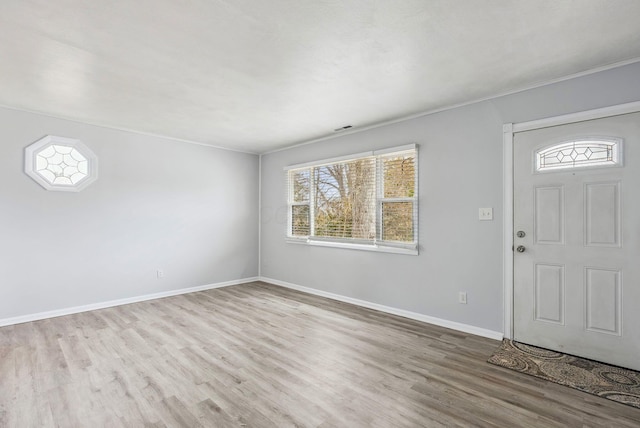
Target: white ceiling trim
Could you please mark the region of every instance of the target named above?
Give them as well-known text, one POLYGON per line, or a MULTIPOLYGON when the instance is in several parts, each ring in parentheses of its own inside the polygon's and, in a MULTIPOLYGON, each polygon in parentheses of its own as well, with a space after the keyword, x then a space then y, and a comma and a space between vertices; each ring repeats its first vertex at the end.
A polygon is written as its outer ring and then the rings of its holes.
POLYGON ((37 111, 0 104, 0 108, 32 114, 71 122, 81 124, 112 130, 131 133, 155 138, 159 138, 175 142, 191 144, 229 151, 248 154, 258 155, 261 153, 257 152, 237 149, 231 147, 195 141, 169 136, 120 127, 87 121, 83 121, 58 115, 51 114, 37 111))

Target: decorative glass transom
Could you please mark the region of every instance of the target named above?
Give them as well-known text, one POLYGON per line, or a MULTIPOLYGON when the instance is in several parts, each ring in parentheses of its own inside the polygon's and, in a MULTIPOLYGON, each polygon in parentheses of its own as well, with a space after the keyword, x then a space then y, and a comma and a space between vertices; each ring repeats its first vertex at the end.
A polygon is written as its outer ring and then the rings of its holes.
POLYGON ((77 149, 67 146, 55 145, 51 145, 36 154, 36 163, 37 173, 39 174, 52 184, 65 185, 74 185, 88 176, 88 161, 77 149))
POLYGON ((83 144, 78 140, 53 136, 48 136, 27 147, 25 155, 25 172, 47 190, 72 191, 78 191, 85 187, 97 178, 97 161, 95 155, 83 144))
POLYGON ((536 171, 542 171, 562 169, 569 169, 581 167, 608 166, 620 165, 621 139, 613 139, 595 138, 593 139, 585 139, 565 142, 542 149, 536 152, 535 157, 535 167, 536 171))

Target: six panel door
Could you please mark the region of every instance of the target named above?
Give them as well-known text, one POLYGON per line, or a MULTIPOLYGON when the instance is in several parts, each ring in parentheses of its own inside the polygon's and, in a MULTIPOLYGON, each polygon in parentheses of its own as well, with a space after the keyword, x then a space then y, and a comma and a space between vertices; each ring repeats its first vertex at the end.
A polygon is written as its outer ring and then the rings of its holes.
POLYGON ((516 341, 630 368, 640 370, 640 269, 640 159, 637 151, 640 146, 640 113, 636 113, 517 133, 514 138, 514 245, 523 252, 514 251, 514 337, 516 341))

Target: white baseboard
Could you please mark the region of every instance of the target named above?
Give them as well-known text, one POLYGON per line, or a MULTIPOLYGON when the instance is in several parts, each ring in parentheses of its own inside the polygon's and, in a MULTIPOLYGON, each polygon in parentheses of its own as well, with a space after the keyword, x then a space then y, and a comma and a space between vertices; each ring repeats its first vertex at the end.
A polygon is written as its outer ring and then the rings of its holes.
POLYGON ((266 277, 260 277, 258 280, 271 284, 339 301, 348 303, 367 308, 419 321, 471 334, 496 340, 502 340, 504 336, 502 332, 494 331, 470 325, 447 320, 412 312, 345 296, 319 290, 266 277))
POLYGON ((37 313, 10 318, 0 319, 0 327, 34 321, 78 313, 134 303, 185 294, 212 289, 219 288, 251 282, 260 280, 258 277, 253 277, 199 286, 162 292, 103 302, 86 305, 67 308, 51 311, 37 313))
POLYGON ((40 320, 89 311, 151 300, 241 284, 256 281, 261 281, 275 285, 363 307, 455 330, 496 340, 502 340, 503 333, 465 324, 438 318, 357 299, 315 289, 266 277, 251 277, 236 280, 151 294, 79 306, 9 318, 0 319, 0 327, 40 320))

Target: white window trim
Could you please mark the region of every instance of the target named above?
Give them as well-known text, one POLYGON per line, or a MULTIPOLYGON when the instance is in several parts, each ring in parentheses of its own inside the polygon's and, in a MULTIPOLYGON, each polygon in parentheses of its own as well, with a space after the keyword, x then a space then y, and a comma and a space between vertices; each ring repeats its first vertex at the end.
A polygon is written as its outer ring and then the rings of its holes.
MULTIPOLYGON (((292 212, 291 207, 297 205, 309 205, 309 217, 310 230, 314 230, 313 194, 314 186, 310 186, 308 203, 300 202, 292 202, 292 188, 288 185, 287 194, 287 228, 285 232, 285 242, 295 244, 323 247, 328 247, 408 255, 418 255, 418 217, 414 219, 413 229, 414 233, 414 243, 407 243, 388 241, 380 241, 376 240, 372 243, 365 240, 360 241, 349 239, 314 237, 298 237, 289 235, 292 222, 292 212)), ((289 171, 316 167, 346 161, 369 157, 379 157, 387 154, 400 153, 408 151, 415 151, 415 160, 416 164, 415 173, 415 198, 380 198, 380 186, 376 182, 376 223, 381 219, 382 203, 386 201, 409 201, 414 203, 417 213, 419 200, 418 185, 418 144, 409 144, 380 150, 359 153, 315 161, 290 165, 283 168, 288 177, 289 171)), ((376 172, 380 166, 376 164, 376 172)))
POLYGON ((381 155, 405 151, 418 150, 417 144, 409 144, 400 146, 373 151, 369 151, 331 158, 285 166, 283 171, 287 171, 295 169, 300 169, 305 167, 320 166, 331 164, 343 161, 347 161, 370 156, 379 156, 381 155))
POLYGON ((349 242, 329 241, 319 240, 306 238, 286 237, 285 241, 288 243, 322 247, 330 247, 348 249, 377 252, 411 255, 419 255, 417 245, 410 247, 396 247, 392 245, 387 245, 381 246, 377 244, 358 244, 349 242))
POLYGON ((84 144, 80 140, 50 135, 47 135, 29 146, 25 148, 25 163, 24 172, 45 189, 51 191, 78 192, 85 188, 92 183, 98 178, 98 165, 97 156, 84 144), (36 163, 37 154, 47 147, 53 145, 57 145, 61 146, 72 147, 79 151, 87 160, 88 164, 88 175, 84 178, 74 185, 68 185, 54 184, 48 181, 37 172, 36 163))

